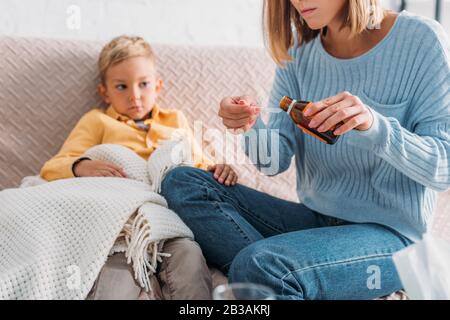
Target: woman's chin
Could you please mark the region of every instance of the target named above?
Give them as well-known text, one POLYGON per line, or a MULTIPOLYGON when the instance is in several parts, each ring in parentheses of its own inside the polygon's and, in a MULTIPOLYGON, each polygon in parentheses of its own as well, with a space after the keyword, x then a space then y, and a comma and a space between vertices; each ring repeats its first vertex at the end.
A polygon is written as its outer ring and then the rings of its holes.
POLYGON ((319 23, 321 22, 314 21, 314 19, 310 19, 309 21, 306 21, 306 23, 310 29, 315 30, 320 30, 327 26, 323 23, 319 23))

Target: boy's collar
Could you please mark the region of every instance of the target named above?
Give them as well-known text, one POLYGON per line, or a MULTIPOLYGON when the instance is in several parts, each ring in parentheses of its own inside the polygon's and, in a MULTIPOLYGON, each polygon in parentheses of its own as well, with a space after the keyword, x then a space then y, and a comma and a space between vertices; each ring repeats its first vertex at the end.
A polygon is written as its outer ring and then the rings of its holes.
MULTIPOLYGON (((127 121, 131 120, 130 118, 124 115, 120 114, 116 111, 112 105, 111 105, 107 108, 106 113, 107 115, 117 120, 126 122, 127 121)), ((159 105, 155 104, 152 109, 151 113, 150 114, 150 118, 149 118, 144 120, 145 121, 150 119, 151 118, 154 119, 156 118, 160 111, 159 105)))

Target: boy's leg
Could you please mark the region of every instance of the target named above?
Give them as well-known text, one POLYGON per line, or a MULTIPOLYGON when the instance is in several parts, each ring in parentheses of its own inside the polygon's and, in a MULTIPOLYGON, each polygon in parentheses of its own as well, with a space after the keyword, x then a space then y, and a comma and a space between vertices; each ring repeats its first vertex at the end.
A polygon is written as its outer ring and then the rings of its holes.
POLYGON ((163 258, 159 269, 158 276, 162 293, 164 299, 169 300, 208 300, 212 299, 212 282, 210 272, 206 263, 205 259, 199 246, 196 242, 186 238, 174 238, 166 241, 163 247, 163 252, 172 254, 167 258, 163 258))
POLYGON ((274 289, 277 299, 326 300, 351 299, 372 299, 388 295, 401 289, 402 285, 392 259, 392 254, 410 245, 411 241, 389 228, 375 224, 348 224, 343 225, 306 230, 285 234, 262 240, 246 248, 239 253, 231 266, 229 276, 230 282, 250 282, 263 284, 274 289))
POLYGON ((108 258, 87 298, 89 300, 129 300, 148 299, 155 300, 188 299, 207 300, 212 298, 212 282, 210 273, 200 248, 196 242, 186 238, 168 239, 163 247, 163 252, 171 254, 171 257, 164 258, 159 267, 159 271, 156 276, 151 274, 150 282, 152 290, 151 292, 146 292, 134 281, 134 273, 131 265, 127 264, 127 259, 123 253, 118 253, 113 255, 108 258))
MULTIPOLYGON (((92 289, 88 296, 87 300, 137 300, 141 298, 143 290, 134 280, 134 273, 131 265, 127 264, 127 259, 124 253, 116 253, 108 258, 105 264, 102 268, 92 289)), ((162 299, 162 296, 158 281, 153 274, 150 279, 150 283, 152 288, 151 292, 145 294, 146 299, 158 300, 162 299)))
POLYGON ((313 211, 301 204, 283 200, 241 185, 227 187, 217 182, 211 173, 199 169, 188 167, 178 167, 169 172, 163 181, 161 194, 168 200, 169 208, 175 211, 194 233, 196 240, 201 247, 208 263, 226 273, 232 261, 238 252, 247 246, 261 239, 287 232, 324 226, 328 218, 313 211))

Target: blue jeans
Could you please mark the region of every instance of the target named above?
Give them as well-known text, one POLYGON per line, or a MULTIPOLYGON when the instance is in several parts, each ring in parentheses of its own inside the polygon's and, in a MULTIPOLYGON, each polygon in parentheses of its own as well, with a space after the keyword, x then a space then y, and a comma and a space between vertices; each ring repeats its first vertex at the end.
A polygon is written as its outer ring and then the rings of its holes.
POLYGON ((266 285, 274 289, 277 299, 371 299, 387 295, 403 288, 392 260, 393 253, 410 245, 411 241, 390 228, 375 224, 353 223, 326 216, 312 210, 301 204, 282 200, 241 185, 227 187, 218 183, 210 172, 188 167, 180 167, 169 172, 162 184, 162 194, 167 200, 169 205, 193 231, 196 240, 200 245, 208 263, 228 274, 230 282, 252 282, 266 285))

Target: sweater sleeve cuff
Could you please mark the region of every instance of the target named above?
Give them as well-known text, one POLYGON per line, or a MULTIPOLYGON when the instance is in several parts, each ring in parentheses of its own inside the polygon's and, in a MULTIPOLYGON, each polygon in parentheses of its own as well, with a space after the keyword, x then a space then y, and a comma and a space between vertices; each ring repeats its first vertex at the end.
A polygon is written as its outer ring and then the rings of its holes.
POLYGON ((75 161, 73 163, 71 167, 71 177, 77 177, 74 170, 76 165, 82 161, 85 160, 91 160, 90 158, 86 157, 83 157, 79 158, 75 161))
POLYGON ((384 148, 389 142, 390 124, 388 119, 371 108, 367 107, 372 114, 374 119, 372 126, 368 130, 362 131, 357 130, 353 130, 348 133, 346 137, 348 144, 364 149, 369 150, 384 148))
POLYGON ((258 117, 256 120, 256 121, 254 125, 249 131, 253 129, 255 130, 262 129, 266 128, 266 126, 264 122, 262 121, 261 117, 258 117))
POLYGON ((247 150, 246 145, 246 139, 247 141, 252 138, 250 137, 255 137, 260 129, 265 129, 266 127, 265 123, 262 121, 261 117, 258 117, 255 123, 252 128, 245 133, 241 135, 241 145, 244 150, 247 150))

